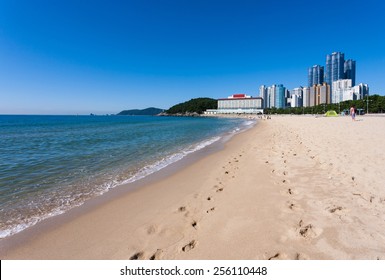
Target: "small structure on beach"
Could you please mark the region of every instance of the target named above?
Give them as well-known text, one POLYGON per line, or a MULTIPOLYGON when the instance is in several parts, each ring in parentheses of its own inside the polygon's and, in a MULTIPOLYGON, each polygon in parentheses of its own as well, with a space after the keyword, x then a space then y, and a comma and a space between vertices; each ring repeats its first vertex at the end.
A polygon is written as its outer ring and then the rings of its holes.
POLYGON ((325 113, 325 117, 337 117, 338 115, 335 110, 330 110, 325 113))

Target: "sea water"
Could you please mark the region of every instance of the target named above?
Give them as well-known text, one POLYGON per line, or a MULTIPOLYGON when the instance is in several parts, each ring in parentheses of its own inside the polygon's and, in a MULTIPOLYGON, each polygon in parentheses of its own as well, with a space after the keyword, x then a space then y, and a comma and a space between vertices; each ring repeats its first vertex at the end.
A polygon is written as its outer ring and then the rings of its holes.
POLYGON ((87 200, 102 194, 119 185, 136 181, 149 175, 183 158, 187 155, 219 141, 251 125, 252 122, 242 119, 214 118, 159 117, 147 116, 0 116, 0 238, 14 234, 47 218, 57 215, 82 204, 87 200))

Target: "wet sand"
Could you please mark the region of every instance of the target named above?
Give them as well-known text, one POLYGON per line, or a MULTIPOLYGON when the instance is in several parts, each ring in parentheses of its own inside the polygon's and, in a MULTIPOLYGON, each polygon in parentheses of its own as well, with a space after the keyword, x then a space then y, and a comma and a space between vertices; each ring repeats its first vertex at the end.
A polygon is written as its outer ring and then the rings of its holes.
POLYGON ((349 117, 328 118, 309 116, 273 116, 272 120, 261 120, 257 126, 232 138, 223 149, 181 168, 176 172, 147 183, 131 192, 122 192, 115 198, 98 204, 85 211, 79 211, 54 226, 32 230, 31 234, 17 235, 0 241, 0 259, 385 259, 385 153, 382 142, 385 137, 385 117, 358 117, 358 121, 352 122, 349 117))

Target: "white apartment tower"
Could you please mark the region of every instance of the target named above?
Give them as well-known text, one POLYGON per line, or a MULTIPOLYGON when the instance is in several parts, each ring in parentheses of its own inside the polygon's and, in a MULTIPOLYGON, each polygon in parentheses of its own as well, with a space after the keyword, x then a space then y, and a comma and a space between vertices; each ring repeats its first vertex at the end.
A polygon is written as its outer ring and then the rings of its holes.
POLYGON ((352 80, 350 79, 340 79, 342 80, 333 81, 332 90, 332 103, 339 103, 346 100, 353 100, 352 80))
POLYGON ((291 92, 291 107, 302 107, 302 105, 303 87, 297 87, 299 88, 294 88, 291 92))
POLYGON ((268 90, 266 86, 265 85, 261 85, 259 89, 259 98, 260 96, 263 100, 263 108, 267 108, 269 107, 268 104, 269 103, 268 100, 268 90))
POLYGON ((303 103, 303 107, 310 107, 310 88, 308 87, 303 87, 302 92, 303 103))

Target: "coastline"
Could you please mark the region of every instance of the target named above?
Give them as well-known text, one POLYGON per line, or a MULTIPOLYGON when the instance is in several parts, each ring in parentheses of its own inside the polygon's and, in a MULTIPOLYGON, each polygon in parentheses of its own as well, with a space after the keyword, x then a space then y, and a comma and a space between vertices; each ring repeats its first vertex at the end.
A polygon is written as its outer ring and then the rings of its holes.
POLYGON ((15 152, 1 153, 1 159, 9 165, 2 168, 0 182, 2 193, 0 200, 2 210, 0 217, 1 222, 0 239, 20 232, 46 219, 63 214, 89 200, 106 193, 118 186, 140 180, 202 149, 207 146, 215 146, 230 134, 234 134, 248 126, 251 122, 238 119, 227 120, 218 118, 212 120, 191 118, 186 119, 168 118, 169 119, 148 116, 126 117, 85 117, 81 119, 75 116, 43 117, 26 116, 0 120, 14 124, 15 130, 4 128, 1 143, 15 152), (34 139, 34 129, 46 131, 46 121, 56 133, 51 133, 42 141, 34 139), (21 123, 28 125, 28 130, 17 129, 21 123), (40 143, 55 143, 42 150, 40 143), (31 154, 27 160, 14 154, 31 154), (17 137, 17 133, 33 136, 24 138, 17 137), (75 129, 63 129, 65 123, 75 129), (8 141, 14 136, 21 141, 8 141), (151 123, 154 125, 135 125, 139 123, 151 123), (7 176, 18 179, 7 181, 7 176), (163 129, 157 132, 158 123, 163 129), (30 188, 34 191, 33 195, 29 194, 30 188), (172 143, 166 139, 173 139, 172 143), (90 141, 95 144, 89 146, 90 141), (38 168, 39 172, 33 171, 38 168))
MULTIPOLYGON (((16 248, 27 244, 38 236, 54 229, 80 216, 120 197, 139 190, 142 188, 169 177, 183 169, 207 156, 222 150, 227 141, 233 137, 248 130, 257 124, 254 117, 252 118, 253 124, 249 123, 243 125, 235 130, 228 131, 218 136, 219 140, 213 142, 198 149, 191 153, 188 152, 184 157, 166 166, 161 169, 142 178, 132 181, 128 180, 115 187, 109 191, 84 202, 82 205, 72 208, 61 214, 53 216, 47 219, 42 220, 36 224, 7 237, 0 239, 0 257, 4 258, 2 253, 14 250, 16 248)), ((230 118, 236 118, 234 116, 230 118)))
POLYGON ((12 249, 1 247, 0 259, 264 259, 385 259, 385 199, 383 162, 385 158, 381 143, 385 136, 384 118, 360 117, 361 121, 353 122, 348 117, 330 118, 316 118, 312 116, 273 116, 272 120, 261 120, 255 127, 236 135, 224 144, 224 149, 213 152, 165 176, 126 193, 120 193, 114 198, 73 216, 26 239, 14 242, 12 249))

